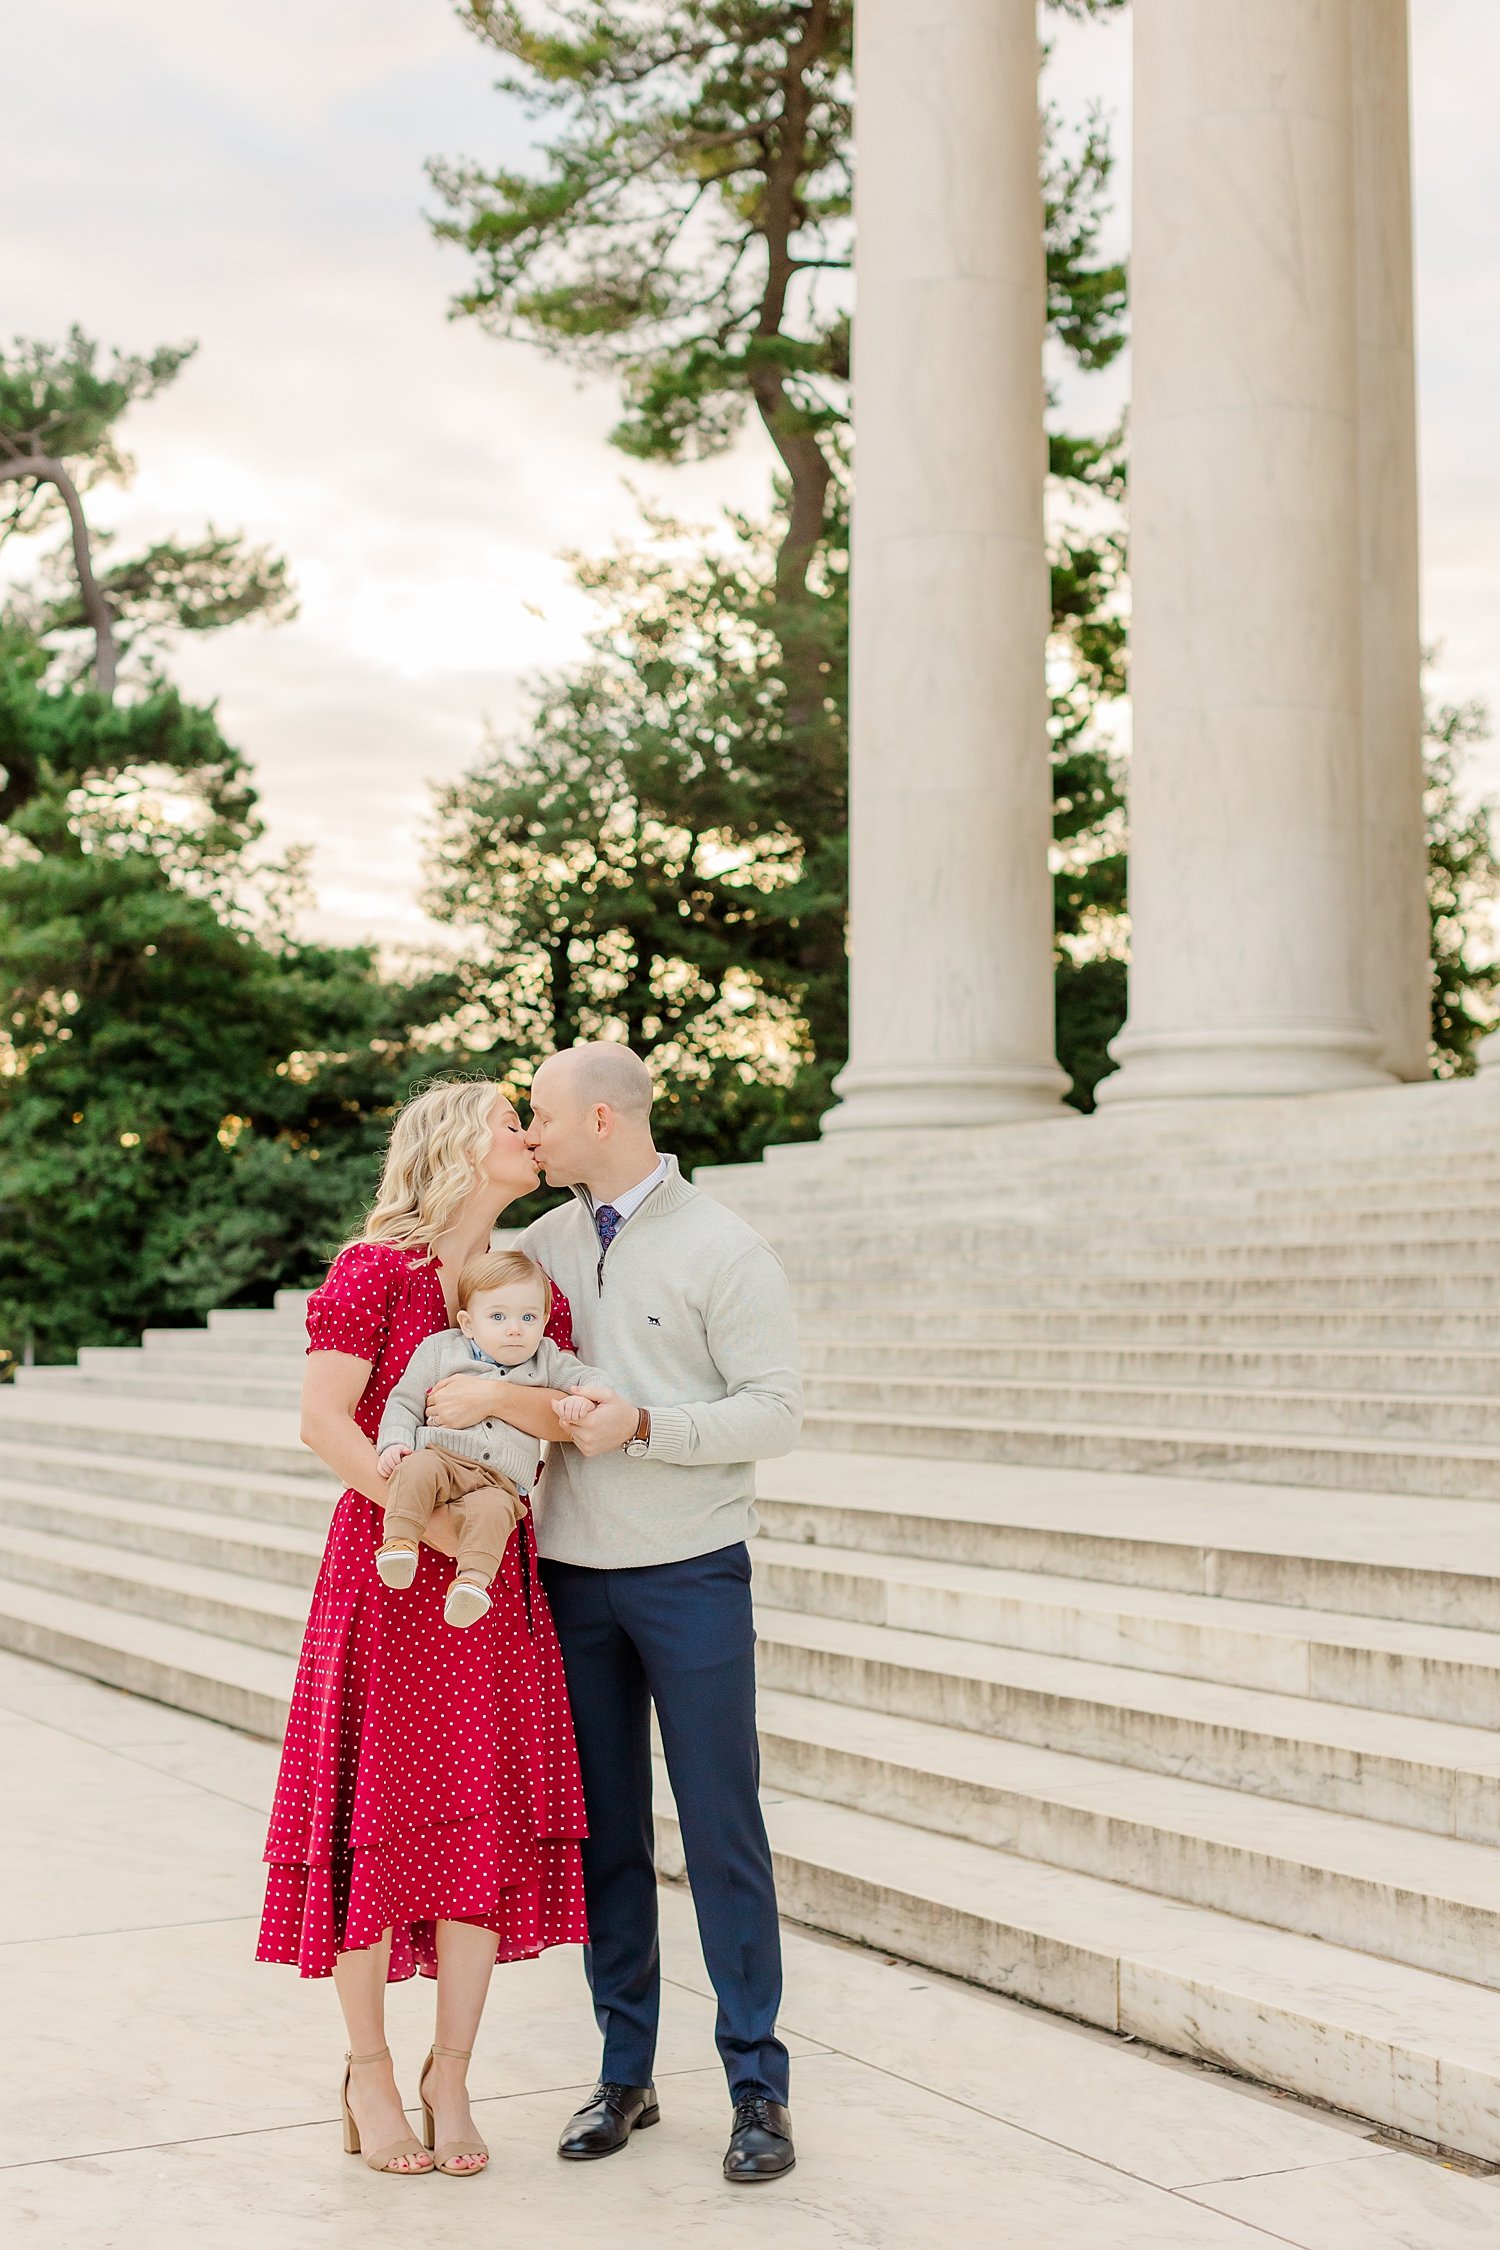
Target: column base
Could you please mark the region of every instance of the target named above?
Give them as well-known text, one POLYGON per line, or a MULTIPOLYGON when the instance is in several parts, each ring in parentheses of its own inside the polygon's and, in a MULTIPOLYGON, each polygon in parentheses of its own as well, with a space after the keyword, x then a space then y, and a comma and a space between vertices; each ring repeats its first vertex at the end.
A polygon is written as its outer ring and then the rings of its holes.
POLYGON ((1373 1030, 1278 1026, 1207 1034, 1195 1032, 1133 1033, 1127 1028, 1111 1044, 1110 1053, 1122 1066, 1097 1086, 1097 1105, 1112 1108, 1161 1102, 1297 1096, 1372 1089, 1394 1083, 1396 1075, 1378 1062, 1379 1043, 1373 1030))
POLYGON ((943 1129, 1035 1120, 1062 1114, 1062 1097, 1069 1083, 1064 1073, 1054 1065, 959 1069, 923 1066, 846 1068, 833 1083, 840 1100, 820 1121, 822 1134, 864 1130, 943 1129))

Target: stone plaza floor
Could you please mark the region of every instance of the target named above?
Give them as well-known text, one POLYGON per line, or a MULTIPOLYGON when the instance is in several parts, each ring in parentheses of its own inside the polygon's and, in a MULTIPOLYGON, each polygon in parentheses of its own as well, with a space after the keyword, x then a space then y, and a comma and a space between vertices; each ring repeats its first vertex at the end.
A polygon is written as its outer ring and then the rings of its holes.
MULTIPOLYGON (((558 2127, 590 2083, 597 2050, 579 1959, 564 1953, 498 1972, 473 2071, 477 2118, 494 2154, 478 2181, 381 2179, 342 2153, 336 2118, 342 2044, 331 1989, 252 1962, 263 1826, 276 1760, 271 1748, 214 1725, 16 1657, 0 1654, 0 1734, 6 1816, 0 1823, 0 2241, 22 2250, 168 2250, 190 2242, 221 2250, 428 2250, 473 2243, 515 2250, 626 2250, 770 2243, 778 2250, 1246 2250, 1276 2242, 1310 2250, 1452 2250, 1500 2241, 1500 2177, 1475 2177, 1381 2142, 1369 2129, 857 1949, 788 1928, 785 2028, 792 2051, 800 2165, 786 2181, 746 2191, 719 2176, 728 2106, 710 2041, 713 2011, 685 1892, 664 1888, 665 2017, 658 2071, 663 2123, 604 2165, 563 2166, 552 2152, 558 2127)), ((430 1987, 416 1980, 392 1992, 391 2041, 408 2095, 430 2033, 430 1987)))

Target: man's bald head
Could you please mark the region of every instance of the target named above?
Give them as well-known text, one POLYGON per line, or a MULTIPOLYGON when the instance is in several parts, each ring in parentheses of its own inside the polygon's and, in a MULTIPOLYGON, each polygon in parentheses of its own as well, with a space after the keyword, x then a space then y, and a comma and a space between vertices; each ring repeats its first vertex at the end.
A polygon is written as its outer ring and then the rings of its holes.
POLYGON ((540 1067, 533 1081, 533 1094, 541 1092, 544 1077, 549 1098, 563 1097, 571 1107, 607 1106, 622 1120, 643 1124, 648 1119, 654 1095, 654 1083, 646 1063, 629 1048, 615 1041, 582 1042, 549 1058, 540 1067))
POLYGON ((527 1138, 551 1185, 585 1185, 606 1199, 610 1193, 623 1193, 653 1168, 656 1160, 649 1119, 654 1087, 649 1068, 631 1049, 616 1041, 581 1042, 546 1059, 534 1074, 530 1098, 532 1116, 527 1138))

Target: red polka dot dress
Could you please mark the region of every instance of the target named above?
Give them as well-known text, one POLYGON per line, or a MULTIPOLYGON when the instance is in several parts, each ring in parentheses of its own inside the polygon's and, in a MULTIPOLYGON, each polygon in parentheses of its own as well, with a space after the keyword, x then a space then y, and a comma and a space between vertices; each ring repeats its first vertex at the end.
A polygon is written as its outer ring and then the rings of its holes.
MULTIPOLYGON (((455 1564, 423 1545, 415 1583, 405 1592, 385 1588, 373 1568, 382 1512, 370 1501, 347 1490, 334 1511, 304 1639, 265 1854, 270 1867, 257 1958, 329 1976, 336 1952, 370 1947, 392 1928, 391 1979, 435 1973, 434 1921, 464 1919, 496 1930, 500 1961, 534 1956, 548 1947, 587 1939, 579 1844, 587 1830, 559 1646, 539 1577, 529 1516, 510 1540, 488 1614, 463 1631, 444 1623, 441 1604, 455 1564)), ((309 1349, 348 1352, 372 1365, 354 1419, 373 1442, 386 1399, 420 1341, 450 1325, 436 1265, 385 1243, 360 1243, 342 1253, 308 1306, 309 1349)), ((547 1334, 572 1349, 569 1308, 558 1295, 547 1334)))

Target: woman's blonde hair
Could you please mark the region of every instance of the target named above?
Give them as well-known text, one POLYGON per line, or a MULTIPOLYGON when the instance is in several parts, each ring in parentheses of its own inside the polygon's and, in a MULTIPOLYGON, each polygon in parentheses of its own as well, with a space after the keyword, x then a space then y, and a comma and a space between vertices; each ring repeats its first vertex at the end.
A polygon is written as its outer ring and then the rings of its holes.
POLYGON ((409 1249, 429 1249, 448 1228, 484 1170, 491 1142, 491 1116, 497 1099, 507 1099, 499 1083, 482 1077, 441 1081, 410 1098, 395 1117, 376 1198, 355 1241, 378 1241, 409 1249))

